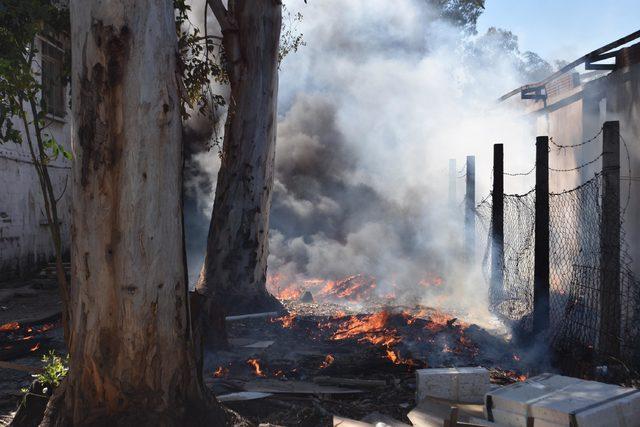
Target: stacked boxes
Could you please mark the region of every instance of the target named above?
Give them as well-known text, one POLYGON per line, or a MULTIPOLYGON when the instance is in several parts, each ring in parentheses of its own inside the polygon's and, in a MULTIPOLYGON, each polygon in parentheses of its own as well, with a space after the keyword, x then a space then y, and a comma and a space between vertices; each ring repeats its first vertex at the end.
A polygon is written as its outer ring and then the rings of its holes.
POLYGON ((505 426, 516 427, 527 427, 529 419, 537 427, 547 427, 574 426, 578 427, 631 426, 640 426, 640 394, 638 390, 613 385, 550 374, 544 374, 520 383, 513 384, 490 392, 486 395, 485 408, 485 415, 488 420, 505 426))

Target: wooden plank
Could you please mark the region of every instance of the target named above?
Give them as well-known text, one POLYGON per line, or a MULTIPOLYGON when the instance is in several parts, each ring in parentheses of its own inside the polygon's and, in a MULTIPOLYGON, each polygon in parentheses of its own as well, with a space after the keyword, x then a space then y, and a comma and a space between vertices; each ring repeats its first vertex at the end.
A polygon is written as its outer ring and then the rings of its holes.
POLYGON ((273 316, 277 316, 280 314, 277 312, 262 312, 260 313, 245 314, 243 315, 229 316, 225 317, 226 322, 227 321, 233 321, 244 320, 248 319, 261 318, 273 316))
POLYGON ((286 381, 265 379, 263 380, 255 380, 244 383, 241 387, 246 391, 250 391, 270 393, 295 394, 305 394, 314 395, 325 394, 329 395, 336 394, 358 394, 364 392, 361 390, 329 386, 325 386, 309 382, 299 381, 286 381))
POLYGON ((385 387, 389 384, 384 380, 371 380, 363 379, 341 378, 325 376, 319 376, 312 379, 314 383, 325 385, 351 386, 355 387, 372 388, 385 387))
POLYGON ((235 393, 231 393, 222 395, 217 395, 216 398, 219 402, 232 402, 253 400, 265 398, 273 395, 272 393, 254 392, 239 392, 235 393))

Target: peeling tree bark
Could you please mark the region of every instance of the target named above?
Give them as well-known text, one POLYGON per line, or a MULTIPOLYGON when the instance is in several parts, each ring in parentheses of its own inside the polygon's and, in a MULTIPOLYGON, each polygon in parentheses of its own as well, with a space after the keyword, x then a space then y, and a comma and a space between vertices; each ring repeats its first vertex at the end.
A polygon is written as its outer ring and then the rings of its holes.
POLYGON ((183 255, 181 189, 182 161, 181 126, 176 69, 176 40, 173 3, 169 0, 133 0, 103 1, 71 0, 72 39, 73 177, 73 199, 70 370, 64 387, 50 403, 45 421, 60 425, 223 425, 221 413, 214 399, 205 394, 195 357, 188 312, 186 269, 183 255))
POLYGON ((281 2, 274 0, 239 1, 229 0, 228 9, 218 0, 209 0, 208 3, 221 26, 231 88, 228 117, 225 128, 221 169, 219 173, 204 265, 196 289, 205 299, 201 321, 207 324, 218 323, 222 314, 234 314, 250 311, 269 310, 280 307, 280 303, 266 291, 266 276, 268 249, 269 215, 273 183, 277 110, 276 109, 278 80, 277 67, 281 20, 281 2))

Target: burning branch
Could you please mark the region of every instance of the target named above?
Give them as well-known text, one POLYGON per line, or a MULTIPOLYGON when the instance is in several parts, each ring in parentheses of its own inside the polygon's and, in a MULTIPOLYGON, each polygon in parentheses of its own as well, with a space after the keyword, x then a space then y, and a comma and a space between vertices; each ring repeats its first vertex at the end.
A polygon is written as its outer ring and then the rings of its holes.
POLYGON ((333 363, 335 359, 333 355, 329 354, 325 357, 325 359, 320 366, 320 369, 324 369, 328 367, 333 363))
POLYGON ((246 363, 253 367, 254 371, 254 374, 259 377, 264 377, 266 376, 264 372, 262 370, 260 366, 259 361, 258 359, 248 359, 246 363))

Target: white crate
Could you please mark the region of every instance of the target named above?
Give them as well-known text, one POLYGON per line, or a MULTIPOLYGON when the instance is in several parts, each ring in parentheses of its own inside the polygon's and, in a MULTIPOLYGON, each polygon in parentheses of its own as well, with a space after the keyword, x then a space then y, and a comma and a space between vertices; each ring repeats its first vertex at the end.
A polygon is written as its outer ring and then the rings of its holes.
POLYGON ((487 396, 490 396, 493 407, 505 412, 509 412, 524 416, 524 424, 506 424, 512 426, 517 426, 522 425, 526 427, 526 417, 529 416, 529 409, 531 404, 555 391, 579 382, 579 379, 549 374, 543 374, 538 376, 530 378, 524 382, 518 382, 489 392, 487 396))
POLYGON ((581 427, 619 426, 640 426, 640 391, 613 385, 547 374, 520 383, 514 384, 488 393, 485 408, 486 416, 490 412, 495 422, 511 427, 527 427, 527 418, 533 418, 535 427, 555 427, 573 425, 581 427))
POLYGON ((482 403, 484 399, 484 395, 489 391, 490 386, 489 373, 485 368, 479 367, 464 367, 460 368, 445 368, 423 369, 416 371, 417 384, 416 397, 417 403, 428 397, 432 397, 450 400, 455 402, 476 403, 482 403))
POLYGON ((590 409, 579 412, 575 417, 578 425, 581 427, 607 427, 612 425, 616 425, 628 427, 636 427, 640 426, 640 392, 637 392, 590 409), (615 408, 615 411, 610 411, 611 406, 615 408), (610 416, 604 414, 611 414, 610 416))

